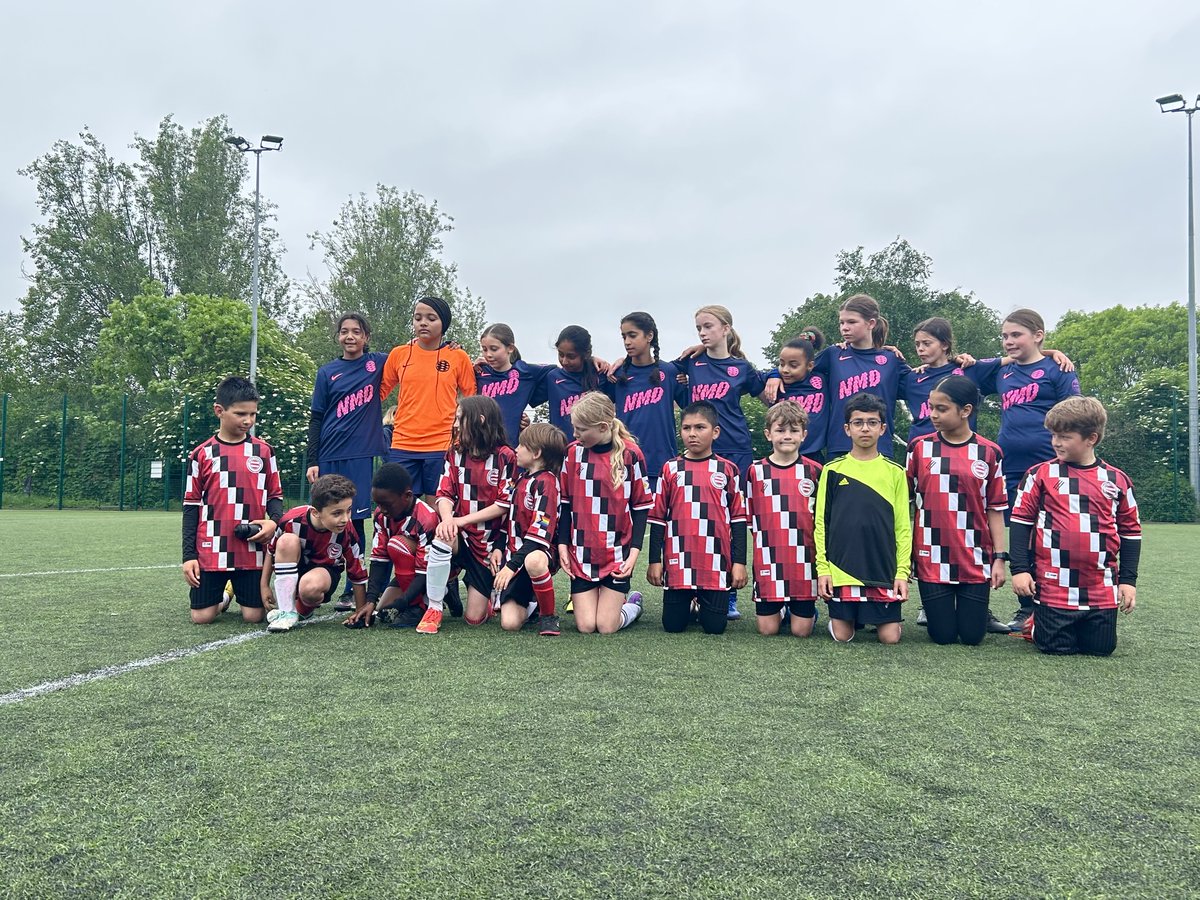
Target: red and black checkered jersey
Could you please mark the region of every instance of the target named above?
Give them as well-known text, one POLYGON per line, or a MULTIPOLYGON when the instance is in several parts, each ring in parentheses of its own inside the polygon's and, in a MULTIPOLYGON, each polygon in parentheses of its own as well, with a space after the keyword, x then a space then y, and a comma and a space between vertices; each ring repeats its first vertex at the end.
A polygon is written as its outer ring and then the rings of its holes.
POLYGON ((1141 540, 1141 525, 1131 481, 1124 472, 1099 460, 1089 467, 1048 460, 1031 468, 1022 479, 1011 514, 1011 521, 1033 527, 1033 575, 1037 588, 1036 602, 1061 608, 1098 609, 1116 607, 1120 540, 1141 540))
POLYGON ((669 589, 728 590, 733 562, 732 552, 732 524, 746 521, 743 498, 739 486, 740 473, 735 463, 714 455, 703 459, 692 459, 682 456, 667 461, 663 467, 648 522, 664 527, 664 587, 669 589))
POLYGON ((745 495, 746 512, 754 535, 753 571, 754 596, 757 601, 767 602, 815 599, 817 595, 814 535, 814 515, 816 507, 816 490, 822 466, 811 459, 800 457, 795 463, 786 466, 775 464, 767 458, 754 462, 747 472, 745 495))
POLYGON ((987 510, 1005 510, 1008 504, 1003 471, 1003 455, 998 445, 974 433, 965 443, 952 444, 936 432, 918 438, 909 445, 907 460, 907 471, 916 509, 913 533, 914 572, 919 580, 940 584, 977 584, 989 581, 993 548, 987 510))
POLYGON ((369 561, 387 561, 389 557, 387 547, 390 540, 399 533, 405 520, 399 520, 386 516, 381 508, 377 507, 373 519, 373 534, 369 561))
MULTIPOLYGON (((509 511, 506 517, 507 529, 506 550, 508 557, 520 550, 526 541, 531 541, 549 551, 553 548, 558 525, 559 487, 558 476, 545 469, 534 473, 523 473, 507 486, 498 504, 509 511)), ((549 552, 552 566, 556 566, 557 552, 549 552)))
POLYGON ((353 584, 364 584, 368 581, 361 541, 351 521, 340 534, 318 529, 309 520, 310 505, 302 505, 289 510, 281 519, 269 545, 269 551, 274 555, 279 538, 285 534, 294 534, 301 540, 301 562, 314 566, 345 567, 349 581, 353 584))
POLYGON ((415 556, 415 572, 419 574, 426 573, 428 549, 433 540, 440 518, 435 509, 423 500, 417 499, 409 514, 400 525, 399 534, 393 537, 389 543, 389 548, 398 542, 397 538, 404 539, 405 546, 409 547, 415 556))
MULTIPOLYGON (((438 500, 449 499, 454 503, 454 517, 466 516, 492 505, 498 501, 504 488, 515 472, 515 454, 511 448, 503 446, 483 459, 475 458, 460 450, 447 450, 443 472, 436 495, 438 500)), ((486 565, 490 551, 496 540, 503 532, 503 518, 498 518, 462 528, 462 532, 475 559, 486 565)))
POLYGON ((611 451, 598 451, 574 442, 568 446, 560 477, 560 502, 570 505, 570 570, 572 577, 596 581, 608 577, 627 561, 633 534, 633 510, 647 510, 654 504, 648 482, 643 454, 636 444, 627 444, 623 451, 624 479, 614 488, 611 470, 611 451))
POLYGON ((202 571, 228 571, 238 569, 262 569, 265 553, 260 546, 237 538, 233 531, 238 524, 267 518, 266 501, 283 497, 276 459, 270 446, 263 440, 251 436, 238 443, 223 442, 215 435, 196 447, 190 454, 183 505, 199 506, 200 511, 196 542, 197 557, 202 571))

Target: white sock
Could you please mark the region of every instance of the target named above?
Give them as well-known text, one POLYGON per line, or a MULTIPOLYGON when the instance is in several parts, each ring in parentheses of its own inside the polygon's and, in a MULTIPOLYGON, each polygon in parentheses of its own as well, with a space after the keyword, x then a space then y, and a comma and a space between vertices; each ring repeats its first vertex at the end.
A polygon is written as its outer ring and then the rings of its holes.
POLYGON ((430 546, 427 557, 426 582, 426 587, 425 591, 429 608, 440 611, 444 610, 444 603, 451 566, 452 548, 440 541, 434 540, 430 546))
POLYGON ((832 617, 828 618, 828 630, 831 637, 838 643, 850 643, 854 638, 854 632, 852 632, 851 636, 844 641, 839 640, 835 635, 832 617))
POLYGON ((620 629, 623 629, 635 622, 642 612, 643 608, 641 604, 631 603, 626 602, 621 608, 621 622, 620 629))
POLYGON ((275 580, 274 584, 277 606, 283 612, 296 612, 296 598, 299 576, 297 563, 276 563, 275 568, 275 580))

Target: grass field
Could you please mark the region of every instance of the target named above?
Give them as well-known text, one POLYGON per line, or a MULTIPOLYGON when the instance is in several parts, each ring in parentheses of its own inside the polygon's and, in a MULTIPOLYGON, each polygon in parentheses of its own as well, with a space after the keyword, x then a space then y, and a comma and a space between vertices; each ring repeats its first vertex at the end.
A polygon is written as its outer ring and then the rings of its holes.
MULTIPOLYGON (((613 638, 584 637, 568 629, 557 640, 450 622, 436 638, 386 630, 352 632, 326 621, 0 707, 0 894, 19 897, 184 896, 622 897, 626 896, 1183 897, 1200 893, 1200 664, 1194 585, 1200 526, 1148 526, 1137 612, 1121 621, 1118 650, 1110 660, 1042 658, 1023 640, 991 635, 980 648, 937 647, 911 624, 900 647, 883 647, 866 634, 847 647, 828 639, 758 638, 749 612, 722 637, 662 633, 657 592, 650 588, 644 621, 613 638)), ((179 514, 4 511, 0 521, 0 695, 55 679, 255 630, 234 616, 206 629, 191 626, 178 569, 179 514), (166 565, 123 571, 12 577, 14 573, 166 565)), ((996 611, 1011 612, 1011 594, 1000 593, 996 611)))

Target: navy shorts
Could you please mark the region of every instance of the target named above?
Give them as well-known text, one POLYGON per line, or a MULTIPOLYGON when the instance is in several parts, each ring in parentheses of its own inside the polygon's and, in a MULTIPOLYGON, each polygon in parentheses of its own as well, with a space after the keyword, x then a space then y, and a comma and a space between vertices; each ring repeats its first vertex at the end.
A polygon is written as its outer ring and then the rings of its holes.
POLYGON ((623 594, 628 594, 630 587, 630 579, 618 580, 611 574, 604 578, 596 581, 588 579, 571 577, 570 582, 570 593, 575 594, 584 593, 601 588, 605 588, 623 594))
POLYGON ((355 484, 356 494, 352 502, 350 519, 361 520, 371 516, 371 486, 373 475, 374 457, 359 457, 359 458, 323 461, 319 465, 319 472, 321 476, 333 474, 345 476, 355 484))
POLYGON ((219 605, 223 598, 224 587, 231 582, 238 605, 245 608, 262 608, 261 581, 261 570, 200 571, 200 587, 190 589, 190 609, 203 609, 219 605))
MULTIPOLYGON (((786 605, 790 613, 800 618, 812 618, 816 616, 816 600, 788 600, 786 605)), ((756 601, 755 606, 756 615, 761 616, 779 615, 783 609, 785 601, 756 601)))
POLYGON ((415 496, 436 494, 445 463, 445 453, 440 451, 432 453, 417 453, 393 448, 389 451, 387 461, 404 465, 412 477, 412 489, 415 496))
POLYGON ((844 601, 826 601, 830 618, 854 623, 858 627, 866 625, 877 625, 902 622, 901 601, 878 601, 874 600, 844 601))

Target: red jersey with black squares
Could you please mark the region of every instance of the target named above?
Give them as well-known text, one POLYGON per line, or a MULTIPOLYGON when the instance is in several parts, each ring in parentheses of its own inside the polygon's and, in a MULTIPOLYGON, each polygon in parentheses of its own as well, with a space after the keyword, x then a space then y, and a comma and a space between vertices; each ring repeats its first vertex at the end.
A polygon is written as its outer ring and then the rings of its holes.
MULTIPOLYGON (((449 499, 454 503, 454 516, 462 517, 493 505, 498 501, 504 488, 515 472, 515 454, 511 448, 504 446, 482 459, 473 457, 460 450, 447 450, 443 472, 436 495, 438 500, 449 499)), ((474 558, 485 566, 497 537, 503 533, 502 517, 462 528, 462 533, 474 558)))
POLYGON ((301 540, 301 563, 313 566, 345 567, 349 581, 353 584, 365 584, 368 580, 361 543, 353 524, 349 522, 340 534, 315 528, 309 520, 310 506, 304 505, 288 511, 281 519, 269 545, 270 552, 274 555, 279 538, 285 534, 294 534, 301 540))
POLYGON ((739 486, 739 469, 732 462, 715 455, 702 459, 691 459, 681 456, 665 462, 648 522, 665 527, 663 571, 664 587, 670 589, 729 590, 732 565, 732 524, 746 521, 743 499, 739 486))
POLYGON ((238 443, 223 442, 215 435, 196 447, 190 454, 183 504, 200 507, 196 544, 197 557, 202 571, 220 571, 262 569, 265 554, 260 545, 238 539, 233 532, 237 524, 267 518, 266 501, 283 497, 276 459, 271 448, 265 441, 251 436, 238 443))
POLYGON ((1005 510, 1008 504, 1003 471, 1003 454, 996 444, 976 434, 962 444, 949 443, 936 432, 915 439, 908 448, 907 471, 916 509, 913 533, 914 572, 919 580, 940 584, 977 584, 989 581, 993 548, 987 510, 1005 510))
POLYGON ((1114 608, 1117 604, 1118 559, 1121 540, 1141 540, 1141 526, 1131 481, 1124 472, 1099 460, 1094 465, 1085 467, 1056 461, 1045 462, 1031 468, 1022 479, 1011 514, 1012 521, 1033 527, 1033 575, 1037 588, 1036 602, 1060 608, 1097 609, 1114 608))
POLYGON ((599 452, 574 442, 568 446, 560 477, 560 502, 570 505, 570 573, 572 577, 594 581, 602 580, 616 571, 626 562, 633 535, 632 511, 648 510, 653 504, 641 449, 634 444, 627 444, 623 451, 624 477, 619 485, 614 487, 611 469, 611 451, 599 452))
POLYGON ((755 600, 765 602, 815 599, 817 595, 814 535, 814 516, 816 505, 816 490, 822 466, 812 460, 801 456, 794 464, 785 466, 773 463, 767 458, 754 462, 747 471, 745 501, 746 511, 754 535, 753 578, 755 600))
POLYGON ((559 488, 558 477, 545 469, 534 473, 522 473, 512 482, 508 484, 498 504, 509 511, 506 518, 507 524, 506 556, 510 557, 522 548, 526 541, 530 541, 547 551, 553 569, 557 567, 557 553, 552 552, 558 525, 559 488))

